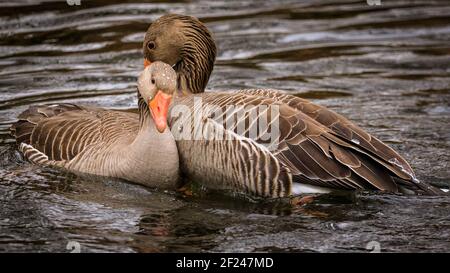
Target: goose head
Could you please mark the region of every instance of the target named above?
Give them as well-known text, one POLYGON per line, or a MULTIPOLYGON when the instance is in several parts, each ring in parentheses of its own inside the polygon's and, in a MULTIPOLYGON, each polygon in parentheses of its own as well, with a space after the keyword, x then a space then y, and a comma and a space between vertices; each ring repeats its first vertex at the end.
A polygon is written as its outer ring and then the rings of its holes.
POLYGON ((158 60, 145 68, 138 78, 138 90, 140 95, 144 101, 146 103, 157 130, 161 133, 164 132, 167 126, 167 116, 170 103, 173 95, 176 90, 176 81, 177 77, 176 73, 170 65, 159 61, 158 60))
POLYGON ((177 74, 177 90, 185 94, 203 92, 206 86, 213 68, 216 55, 216 46, 211 34, 204 24, 195 17, 175 14, 169 14, 159 18, 150 25, 146 33, 143 45, 144 63, 144 67, 156 61, 161 61, 170 65, 174 68, 177 74))

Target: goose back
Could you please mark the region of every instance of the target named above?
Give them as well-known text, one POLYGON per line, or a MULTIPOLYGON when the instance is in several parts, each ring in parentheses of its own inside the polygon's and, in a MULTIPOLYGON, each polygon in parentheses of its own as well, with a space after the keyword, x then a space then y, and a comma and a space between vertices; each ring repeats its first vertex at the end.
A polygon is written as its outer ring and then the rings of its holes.
MULTIPOLYGON (((303 184, 343 189, 376 189, 395 192, 402 191, 435 194, 443 194, 440 190, 417 180, 410 166, 398 153, 345 118, 330 110, 303 99, 274 90, 243 90, 236 93, 229 93, 224 97, 216 92, 208 96, 220 96, 214 103, 221 106, 243 100, 255 102, 259 100, 265 103, 281 104, 286 116, 280 119, 281 129, 278 150, 271 151, 276 160, 275 166, 289 170, 293 183, 290 188, 295 192, 303 184)), ((178 76, 178 89, 184 94, 204 92, 216 55, 216 47, 212 36, 204 24, 194 17, 174 14, 162 16, 153 23, 147 31, 143 49, 144 57, 147 62, 164 61, 173 64, 178 76), (155 41, 160 46, 149 47, 155 41)), ((210 140, 195 141, 178 141, 178 146, 182 147, 179 157, 195 162, 190 165, 193 169, 189 170, 189 164, 183 168, 193 175, 196 168, 219 168, 208 172, 214 173, 208 178, 214 180, 214 175, 221 176, 220 164, 211 165, 214 160, 227 160, 213 158, 212 153, 218 150, 210 140), (198 154, 191 151, 199 149, 198 154)), ((245 190, 251 182, 245 180, 242 173, 246 170, 242 168, 238 170, 230 170, 226 175, 234 174, 243 181, 230 183, 240 185, 241 190, 245 190)), ((250 141, 240 134, 238 143, 242 143, 250 141)), ((261 139, 251 139, 252 143, 261 144, 261 139)), ((222 127, 220 121, 218 119, 216 126, 222 127)), ((229 144, 215 145, 223 148, 229 144)), ((272 191, 267 191, 266 195, 272 195, 272 191)), ((238 144, 229 147, 240 147, 238 144)), ((257 195, 257 191, 251 190, 257 195)))
MULTIPOLYGON (((424 193, 436 193, 440 191, 417 180, 406 161, 391 149, 342 117, 318 106, 310 106, 308 102, 303 100, 295 101, 293 96, 284 97, 271 90, 245 90, 238 92, 220 92, 197 94, 180 98, 176 101, 175 106, 183 105, 188 107, 193 114, 182 117, 176 113, 171 114, 170 125, 177 141, 180 157, 181 170, 196 181, 204 182, 208 187, 231 188, 261 196, 272 197, 283 197, 296 193, 301 185, 309 185, 320 188, 351 190, 372 189, 393 192, 401 191, 400 185, 424 193), (279 129, 278 136, 271 145, 261 137, 267 132, 262 131, 250 138, 249 133, 256 123, 248 119, 252 110, 265 105, 266 111, 257 115, 267 115, 269 125, 277 120, 279 129), (229 118, 227 107, 240 105, 246 108, 240 120, 229 118), (219 115, 205 115, 206 104, 220 109, 219 115), (320 111, 326 111, 328 115, 336 119, 328 124, 320 118, 320 111), (187 139, 181 126, 191 126, 191 139, 187 139), (194 116, 201 117, 196 119, 200 126, 195 127, 194 116), (195 135, 194 130, 200 130, 201 138, 195 135), (201 99, 202 105, 196 105, 195 99, 201 99), (346 132, 334 128, 348 128, 346 132), (277 108, 276 114, 271 114, 273 108, 277 108)), ((263 126, 261 130, 271 130, 270 126, 263 126)))
POLYGON ((151 125, 144 128, 148 133, 143 135, 139 141, 140 121, 138 114, 128 112, 107 110, 102 108, 80 106, 71 104, 47 105, 33 106, 19 115, 19 121, 11 126, 12 135, 15 137, 20 150, 29 161, 38 164, 56 166, 72 171, 104 176, 121 178, 149 186, 167 187, 170 185, 174 186, 178 178, 178 158, 176 146, 170 132, 156 133, 151 125))

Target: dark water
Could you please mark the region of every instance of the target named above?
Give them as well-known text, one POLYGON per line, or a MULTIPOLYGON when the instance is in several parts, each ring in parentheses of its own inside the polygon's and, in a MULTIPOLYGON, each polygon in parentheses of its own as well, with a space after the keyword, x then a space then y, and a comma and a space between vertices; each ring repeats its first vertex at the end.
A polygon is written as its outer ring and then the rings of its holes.
POLYGON ((149 22, 168 12, 192 14, 203 20, 214 33, 219 47, 219 56, 209 86, 212 90, 236 88, 267 87, 283 89, 331 108, 345 115, 398 150, 410 161, 419 179, 444 187, 450 186, 450 1, 381 1, 382 6, 370 6, 364 1, 158 1, 154 3, 137 3, 133 1, 81 1, 81 7, 69 6, 63 0, 54 2, 24 1, 1 1, 0 14, 0 251, 67 252, 67 244, 79 244, 82 252, 240 251, 318 251, 322 252, 365 251, 369 242, 379 243, 381 251, 413 251, 436 252, 450 251, 450 197, 411 197, 362 193, 348 197, 325 196, 306 206, 292 207, 285 203, 262 203, 210 193, 191 198, 169 192, 165 193, 113 181, 92 181, 47 168, 36 167, 24 162, 16 152, 8 128, 18 114, 32 104, 62 102, 97 105, 119 109, 135 109, 135 83, 137 74, 142 68, 141 41, 149 22))

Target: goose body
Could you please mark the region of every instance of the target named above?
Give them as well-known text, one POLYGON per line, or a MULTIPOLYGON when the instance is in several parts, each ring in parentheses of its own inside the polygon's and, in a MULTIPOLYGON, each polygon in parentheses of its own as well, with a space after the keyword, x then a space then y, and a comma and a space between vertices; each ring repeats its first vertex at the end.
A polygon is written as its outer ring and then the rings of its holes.
POLYGON ((264 197, 281 197, 310 192, 328 192, 332 190, 376 190, 388 192, 401 192, 427 194, 442 194, 442 191, 416 179, 413 171, 405 159, 385 144, 339 114, 309 101, 274 90, 243 90, 235 92, 217 92, 203 93, 213 68, 216 52, 215 43, 208 29, 196 18, 189 16, 170 14, 161 17, 151 24, 146 34, 143 45, 144 65, 157 61, 164 61, 176 69, 179 95, 172 108, 169 123, 176 140, 179 153, 181 171, 187 177, 208 187, 233 189, 264 197), (263 113, 270 122, 279 122, 279 137, 272 146, 263 139, 264 131, 269 132, 270 125, 262 128, 260 132, 251 138, 248 133, 256 121, 249 119, 251 110, 246 111, 243 119, 231 121, 225 117, 226 107, 241 106, 250 109, 266 106, 268 110, 278 108, 276 114, 263 113), (204 116, 205 104, 221 110, 219 115, 204 116), (200 129, 204 137, 199 139, 195 132, 200 129), (195 100, 202 100, 203 106, 196 105, 195 100), (219 131, 219 134, 209 133, 219 131))
MULTIPOLYGON (((38 164, 56 166, 71 171, 109 177, 119 178, 148 186, 166 188, 175 187, 178 177, 178 156, 175 142, 169 130, 159 133, 145 100, 146 84, 150 84, 150 78, 164 72, 166 74, 175 73, 168 65, 157 63, 148 68, 141 74, 138 88, 145 90, 138 93, 139 114, 93 107, 80 106, 72 104, 61 104, 38 106, 33 106, 18 116, 19 121, 12 126, 12 132, 15 137, 20 150, 29 161, 38 164)), ((157 78, 156 86, 163 86, 168 84, 162 81, 175 81, 174 75, 172 79, 165 77, 157 78)))

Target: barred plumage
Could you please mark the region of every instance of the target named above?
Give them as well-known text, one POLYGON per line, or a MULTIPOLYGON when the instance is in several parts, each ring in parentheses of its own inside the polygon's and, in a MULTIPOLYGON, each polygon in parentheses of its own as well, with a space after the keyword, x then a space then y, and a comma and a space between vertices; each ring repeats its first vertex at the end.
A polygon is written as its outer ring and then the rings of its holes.
MULTIPOLYGON (((138 91, 139 114, 71 104, 61 104, 32 106, 17 117, 19 121, 12 125, 11 130, 12 134, 16 139, 19 149, 30 162, 37 164, 56 166, 72 171, 104 176, 120 178, 148 186, 156 186, 164 188, 174 188, 178 180, 178 156, 175 142, 168 129, 163 133, 157 132, 149 111, 149 107, 141 95, 141 91, 138 91)), ((155 87, 164 88, 168 86, 172 86, 171 93, 175 92, 175 86, 176 76, 174 71, 172 77, 167 73, 163 73, 164 77, 157 77, 165 67, 171 68, 165 65, 156 65, 144 71, 141 77, 148 76, 150 72, 156 79, 155 87), (174 81, 171 85, 167 85, 164 81, 174 81)), ((142 87, 138 85, 138 90, 142 87)))
MULTIPOLYGON (((182 170, 190 177, 211 187, 234 188, 257 195, 276 197, 312 190, 325 191, 332 189, 352 190, 363 189, 379 190, 391 192, 413 192, 425 194, 443 194, 440 190, 417 180, 409 164, 395 151, 348 120, 330 110, 303 99, 274 90, 243 90, 236 92, 217 92, 201 94, 204 90, 213 68, 216 50, 212 36, 204 25, 196 18, 182 15, 170 14, 161 17, 150 26, 146 34, 143 49, 145 58, 149 61, 163 61, 174 66, 178 76, 178 90, 185 95, 176 102, 180 105, 186 104, 193 109, 194 96, 199 96, 208 103, 223 108, 229 105, 259 106, 258 105, 278 106, 280 111, 278 116, 268 116, 271 122, 279 120, 280 137, 276 148, 269 152, 260 145, 264 143, 262 136, 264 132, 253 138, 247 137, 253 126, 248 119, 249 115, 234 123, 232 128, 226 128, 226 122, 217 118, 203 120, 202 127, 208 130, 223 129, 233 141, 211 140, 177 140, 182 170), (235 129, 241 125, 247 129, 236 135, 235 129), (146 47, 150 41, 156 42, 156 48, 150 49, 146 47)), ((184 125, 172 118, 172 131, 177 130, 177 126, 184 125)), ((201 109, 194 109, 197 114, 201 109)))

